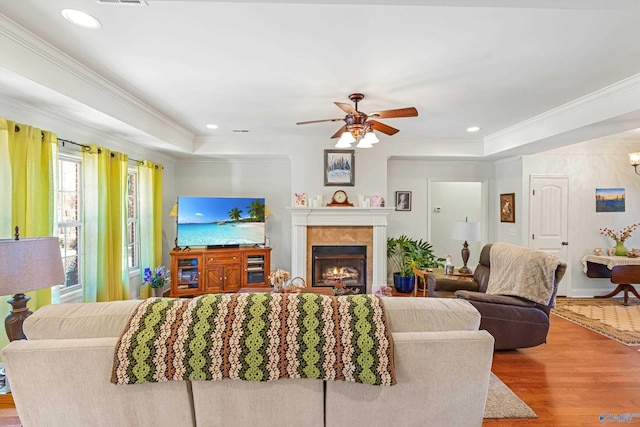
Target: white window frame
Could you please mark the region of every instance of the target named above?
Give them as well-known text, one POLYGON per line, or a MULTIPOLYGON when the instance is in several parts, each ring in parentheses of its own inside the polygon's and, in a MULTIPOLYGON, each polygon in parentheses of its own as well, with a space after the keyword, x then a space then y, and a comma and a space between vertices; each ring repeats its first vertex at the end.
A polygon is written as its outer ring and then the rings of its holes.
MULTIPOLYGON (((82 159, 79 157, 60 153, 58 157, 58 180, 56 183, 56 194, 60 194, 60 183, 62 171, 60 164, 62 162, 72 162, 77 164, 78 168, 78 199, 77 203, 79 207, 78 212, 78 220, 65 222, 58 217, 57 226, 56 230, 59 231, 60 228, 72 228, 77 227, 78 231, 78 237, 76 253, 78 260, 77 264, 78 274, 78 283, 72 286, 67 287, 65 278, 65 284, 59 286, 61 300, 65 301, 73 298, 77 294, 81 294, 83 287, 83 258, 84 254, 82 238, 84 225, 83 220, 83 212, 82 208, 83 197, 82 174, 82 159)), ((56 215, 60 207, 57 203, 58 200, 56 198, 56 215)), ((65 256, 65 252, 63 252, 62 257, 64 261, 65 256)))
MULTIPOLYGON (((129 265, 129 256, 127 252, 127 265, 130 276, 140 275, 140 236, 139 213, 140 206, 139 205, 139 180, 137 168, 133 167, 129 167, 128 172, 128 177, 132 175, 135 176, 135 203, 134 218, 130 218, 128 214, 129 210, 127 205, 127 251, 130 246, 133 245, 136 256, 134 265, 129 265), (133 223, 134 242, 129 242, 129 225, 133 223)), ((127 181, 127 204, 129 199, 129 184, 127 181)))

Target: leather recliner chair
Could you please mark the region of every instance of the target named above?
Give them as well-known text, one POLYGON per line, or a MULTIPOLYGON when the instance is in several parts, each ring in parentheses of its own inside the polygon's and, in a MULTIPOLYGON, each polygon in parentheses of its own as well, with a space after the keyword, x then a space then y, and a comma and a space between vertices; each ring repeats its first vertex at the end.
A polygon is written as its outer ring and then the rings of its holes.
POLYGON ((559 282, 564 273, 564 269, 556 269, 552 294, 549 304, 544 305, 519 297, 500 295, 486 294, 491 267, 490 262, 490 256, 491 244, 486 244, 480 254, 479 263, 474 272, 474 279, 478 285, 478 291, 457 290, 453 296, 469 301, 481 314, 480 328, 488 331, 495 339, 494 350, 505 350, 532 347, 545 343, 550 324, 549 319, 550 311, 554 304, 559 282))

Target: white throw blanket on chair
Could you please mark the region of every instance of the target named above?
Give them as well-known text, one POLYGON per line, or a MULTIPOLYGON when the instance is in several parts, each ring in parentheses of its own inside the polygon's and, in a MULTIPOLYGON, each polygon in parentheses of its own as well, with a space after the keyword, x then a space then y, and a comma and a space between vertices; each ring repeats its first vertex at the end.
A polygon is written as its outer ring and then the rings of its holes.
MULTIPOLYGON (((521 297, 547 306, 552 299, 556 270, 558 270, 558 282, 562 277, 566 269, 566 263, 554 256, 541 251, 521 246, 504 243, 493 243, 490 252, 490 260, 491 270, 486 293, 521 297)), ((552 306, 556 305, 554 300, 552 306)))

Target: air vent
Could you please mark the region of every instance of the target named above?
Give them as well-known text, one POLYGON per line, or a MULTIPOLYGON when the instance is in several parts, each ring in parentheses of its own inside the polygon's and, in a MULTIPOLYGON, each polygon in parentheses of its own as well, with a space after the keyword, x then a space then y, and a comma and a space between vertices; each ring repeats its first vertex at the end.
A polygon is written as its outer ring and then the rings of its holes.
POLYGON ((120 4, 124 5, 141 6, 145 6, 149 4, 144 0, 96 0, 96 2, 104 4, 120 4))

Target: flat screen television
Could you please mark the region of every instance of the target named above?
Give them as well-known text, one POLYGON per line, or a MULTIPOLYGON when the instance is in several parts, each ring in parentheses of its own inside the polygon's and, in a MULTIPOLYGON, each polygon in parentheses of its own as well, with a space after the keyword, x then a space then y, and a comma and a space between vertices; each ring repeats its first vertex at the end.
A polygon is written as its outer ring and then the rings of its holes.
POLYGON ((178 201, 177 242, 178 246, 190 246, 225 247, 262 244, 265 242, 265 198, 209 197, 193 197, 179 196, 178 201))

